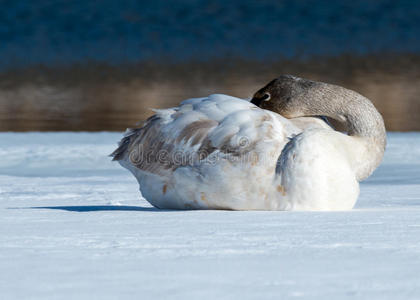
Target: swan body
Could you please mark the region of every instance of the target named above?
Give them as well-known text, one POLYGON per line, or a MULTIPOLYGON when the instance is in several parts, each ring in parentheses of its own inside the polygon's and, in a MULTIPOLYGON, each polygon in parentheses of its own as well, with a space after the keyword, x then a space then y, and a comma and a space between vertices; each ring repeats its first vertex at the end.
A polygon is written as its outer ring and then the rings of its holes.
POLYGON ((363 176, 361 169, 372 167, 363 165, 365 160, 371 161, 368 142, 359 136, 351 136, 335 131, 320 118, 299 116, 290 120, 273 111, 263 109, 248 101, 225 95, 212 95, 208 97, 190 99, 183 102, 178 107, 156 111, 155 115, 148 119, 141 128, 128 130, 112 156, 135 176, 139 183, 142 195, 155 207, 170 209, 219 209, 242 210, 346 210, 353 208, 359 193, 359 181, 363 176))

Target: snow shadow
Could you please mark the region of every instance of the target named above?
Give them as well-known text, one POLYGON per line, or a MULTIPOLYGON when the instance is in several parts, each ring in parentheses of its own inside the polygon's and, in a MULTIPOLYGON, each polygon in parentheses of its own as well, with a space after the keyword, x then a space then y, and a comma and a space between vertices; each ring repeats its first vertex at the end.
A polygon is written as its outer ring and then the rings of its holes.
POLYGON ((89 205, 91 206, 52 206, 34 207, 30 207, 30 209, 42 209, 61 210, 73 212, 84 212, 107 211, 161 211, 159 212, 166 211, 171 211, 169 210, 164 210, 152 207, 129 206, 111 205, 93 205, 95 206, 89 205))

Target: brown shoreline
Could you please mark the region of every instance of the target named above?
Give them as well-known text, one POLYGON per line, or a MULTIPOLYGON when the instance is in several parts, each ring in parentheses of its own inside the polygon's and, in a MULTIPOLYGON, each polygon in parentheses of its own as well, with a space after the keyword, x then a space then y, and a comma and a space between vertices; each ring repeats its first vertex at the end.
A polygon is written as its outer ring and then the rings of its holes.
POLYGON ((383 55, 360 56, 344 55, 337 57, 321 57, 304 60, 291 60, 283 59, 273 62, 263 62, 228 58, 206 62, 162 63, 154 62, 115 66, 91 63, 62 67, 49 67, 41 66, 7 71, 0 73, 0 131, 96 131, 101 130, 122 131, 127 127, 131 127, 153 113, 148 108, 160 108, 173 106, 187 98, 203 96, 214 93, 222 93, 244 98, 248 98, 259 88, 280 74, 291 74, 312 79, 338 84, 355 90, 371 99, 383 115, 389 131, 413 131, 420 130, 420 55, 413 54, 383 55))

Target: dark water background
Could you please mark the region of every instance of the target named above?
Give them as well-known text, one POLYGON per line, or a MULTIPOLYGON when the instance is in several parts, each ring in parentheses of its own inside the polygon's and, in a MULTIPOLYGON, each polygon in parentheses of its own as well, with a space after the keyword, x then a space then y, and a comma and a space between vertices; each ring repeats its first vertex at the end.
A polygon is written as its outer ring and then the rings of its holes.
POLYGON ((20 1, 0 0, 0 130, 121 130, 150 115, 149 107, 162 107, 175 105, 185 98, 203 96, 213 93, 225 93, 247 98, 257 89, 279 74, 288 73, 343 85, 356 90, 369 97, 383 114, 389 130, 420 130, 420 1, 359 1, 311 1, 206 1, 202 0, 156 1, 66 1, 62 0, 20 1))

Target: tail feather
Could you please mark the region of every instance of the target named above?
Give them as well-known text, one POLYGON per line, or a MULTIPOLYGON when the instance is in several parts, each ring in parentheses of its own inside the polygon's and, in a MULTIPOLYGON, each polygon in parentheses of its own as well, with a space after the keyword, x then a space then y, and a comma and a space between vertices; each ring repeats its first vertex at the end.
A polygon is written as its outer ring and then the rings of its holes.
POLYGON ((130 147, 131 143, 135 141, 138 136, 143 132, 141 131, 146 131, 155 124, 155 123, 160 121, 160 117, 156 114, 150 117, 145 121, 140 123, 138 128, 128 128, 124 134, 124 136, 120 142, 118 147, 114 152, 109 155, 113 157, 113 161, 117 161, 123 159, 125 156, 130 147))
POLYGON ((132 138, 137 135, 137 133, 142 129, 140 128, 128 128, 124 134, 124 136, 118 145, 118 148, 111 153, 110 156, 113 157, 112 161, 117 161, 122 159, 125 157, 126 151, 127 153, 132 138))

